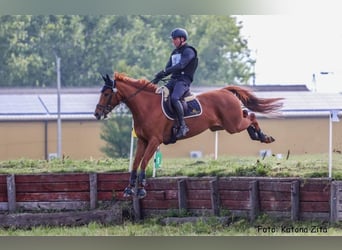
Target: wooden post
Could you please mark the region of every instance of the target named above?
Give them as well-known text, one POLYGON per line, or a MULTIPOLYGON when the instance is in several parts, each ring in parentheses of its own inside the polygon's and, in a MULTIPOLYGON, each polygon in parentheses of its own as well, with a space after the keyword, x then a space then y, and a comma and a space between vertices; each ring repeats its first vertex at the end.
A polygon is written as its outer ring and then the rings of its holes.
POLYGON ((254 221, 258 215, 260 210, 259 197, 258 186, 258 182, 256 179, 255 181, 251 181, 249 185, 250 206, 250 214, 249 214, 251 222, 252 221, 254 221))
POLYGON ((183 178, 182 180, 178 180, 178 200, 179 212, 180 212, 187 209, 187 201, 186 186, 186 182, 183 178))
POLYGON ((299 220, 300 206, 300 184, 298 180, 297 181, 293 181, 291 184, 291 220, 295 221, 299 220))
POLYGON ((218 216, 220 215, 219 204, 219 200, 218 183, 218 178, 216 177, 215 179, 210 181, 210 191, 211 197, 212 211, 213 215, 218 216))
POLYGON ((96 209, 97 207, 98 200, 97 185, 97 175, 96 173, 93 173, 89 174, 90 194, 90 209, 96 209))
MULTIPOLYGON (((133 214, 134 220, 135 222, 139 222, 142 218, 141 208, 140 204, 140 200, 138 196, 135 194, 134 193, 132 201, 133 209, 133 214)), ((135 187, 135 191, 137 194, 138 186, 138 180, 136 180, 135 187)))
POLYGON ((331 223, 335 223, 338 222, 338 191, 339 187, 338 182, 333 181, 331 184, 330 204, 330 221, 331 223))
POLYGON ((15 175, 13 174, 11 175, 9 175, 6 177, 7 185, 8 210, 10 212, 15 212, 16 208, 16 194, 15 179, 15 175))

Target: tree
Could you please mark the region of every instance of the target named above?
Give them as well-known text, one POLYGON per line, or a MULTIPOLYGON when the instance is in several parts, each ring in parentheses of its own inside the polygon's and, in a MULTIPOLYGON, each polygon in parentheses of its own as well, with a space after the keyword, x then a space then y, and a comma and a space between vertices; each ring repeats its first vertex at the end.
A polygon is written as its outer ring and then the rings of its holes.
POLYGON ((40 16, 19 15, 15 16, 5 15, 0 17, 0 86, 33 87, 56 87, 56 56, 61 57, 61 76, 62 86, 95 86, 100 82, 99 75, 116 71, 123 71, 133 77, 152 79, 155 73, 164 67, 172 49, 172 45, 169 39, 171 30, 176 27, 185 27, 189 32, 190 37, 189 42, 197 48, 200 60, 194 84, 201 85, 212 85, 245 84, 252 75, 251 70, 254 62, 250 57, 247 41, 240 37, 241 24, 236 23, 236 18, 228 16, 208 16, 204 15, 192 16, 169 15, 157 16, 144 15, 110 16, 53 15, 45 16, 40 16))
POLYGON ((116 115, 107 120, 104 121, 103 130, 101 134, 101 139, 106 140, 106 146, 101 149, 108 157, 118 158, 116 157, 123 158, 128 157, 130 152, 130 141, 132 129, 131 122, 132 124, 132 117, 128 115, 124 114, 116 114, 116 115))

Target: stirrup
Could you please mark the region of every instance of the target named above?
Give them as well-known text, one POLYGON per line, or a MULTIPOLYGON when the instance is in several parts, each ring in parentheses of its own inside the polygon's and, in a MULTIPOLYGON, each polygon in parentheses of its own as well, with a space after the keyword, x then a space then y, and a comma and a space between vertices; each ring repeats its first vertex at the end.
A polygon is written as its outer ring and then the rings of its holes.
POLYGON ((176 135, 177 140, 178 139, 181 138, 185 136, 189 130, 189 128, 185 125, 181 125, 183 126, 180 126, 176 135))

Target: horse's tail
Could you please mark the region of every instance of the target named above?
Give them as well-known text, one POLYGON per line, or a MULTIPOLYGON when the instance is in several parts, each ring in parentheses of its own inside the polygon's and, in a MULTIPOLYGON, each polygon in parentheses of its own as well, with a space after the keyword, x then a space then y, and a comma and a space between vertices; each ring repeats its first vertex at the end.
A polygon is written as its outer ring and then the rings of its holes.
POLYGON ((254 95, 251 90, 237 86, 226 86, 225 89, 235 94, 245 107, 252 111, 262 113, 273 113, 279 110, 283 105, 283 103, 279 102, 285 98, 259 98, 254 95))

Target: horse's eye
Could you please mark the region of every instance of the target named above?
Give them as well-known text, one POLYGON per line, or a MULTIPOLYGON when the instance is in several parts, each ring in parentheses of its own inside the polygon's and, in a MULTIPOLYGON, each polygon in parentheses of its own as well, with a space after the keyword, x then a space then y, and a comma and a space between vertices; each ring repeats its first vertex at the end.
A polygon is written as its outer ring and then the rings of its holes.
POLYGON ((107 97, 110 95, 107 93, 105 93, 104 96, 107 97))

